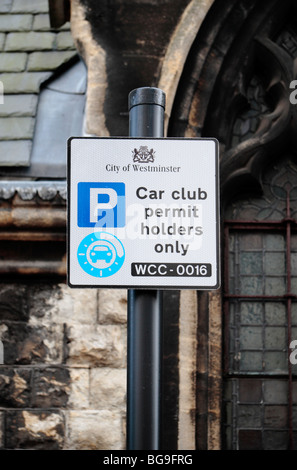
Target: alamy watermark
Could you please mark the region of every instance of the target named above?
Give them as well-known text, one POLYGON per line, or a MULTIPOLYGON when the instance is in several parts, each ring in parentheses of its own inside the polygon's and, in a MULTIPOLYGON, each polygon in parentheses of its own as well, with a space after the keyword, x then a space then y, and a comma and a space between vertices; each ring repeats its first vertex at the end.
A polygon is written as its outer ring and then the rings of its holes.
POLYGON ((289 346, 292 350, 289 357, 290 361, 290 362, 292 365, 296 365, 297 363, 297 340, 293 340, 292 342, 291 340, 290 346, 289 346))
POLYGON ((290 93, 289 101, 290 99, 290 103, 294 105, 297 104, 297 80, 292 80, 294 81, 291 81, 289 86, 290 88, 295 90, 290 93))

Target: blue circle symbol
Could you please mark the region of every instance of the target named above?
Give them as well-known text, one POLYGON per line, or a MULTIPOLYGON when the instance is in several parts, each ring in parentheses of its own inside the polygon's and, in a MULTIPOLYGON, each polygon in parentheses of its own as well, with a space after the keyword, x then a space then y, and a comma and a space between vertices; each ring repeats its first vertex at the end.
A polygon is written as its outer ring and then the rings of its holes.
POLYGON ((118 238, 111 234, 106 232, 93 232, 84 238, 79 245, 77 253, 78 261, 82 269, 87 273, 95 277, 107 277, 116 273, 123 265, 125 257, 125 251, 122 243, 118 238))

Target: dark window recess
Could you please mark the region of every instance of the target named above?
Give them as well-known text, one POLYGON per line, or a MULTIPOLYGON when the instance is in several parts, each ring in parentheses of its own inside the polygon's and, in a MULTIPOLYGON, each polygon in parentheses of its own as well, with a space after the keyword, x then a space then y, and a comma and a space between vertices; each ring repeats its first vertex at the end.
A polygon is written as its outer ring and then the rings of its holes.
POLYGON ((273 167, 266 175, 262 182, 264 193, 263 198, 238 201, 228 208, 225 224, 225 265, 224 288, 225 338, 225 390, 224 394, 225 412, 225 447, 229 449, 261 449, 265 450, 278 449, 297 449, 297 366, 291 363, 289 346, 292 340, 297 339, 297 166, 290 159, 286 159, 281 165, 273 167))

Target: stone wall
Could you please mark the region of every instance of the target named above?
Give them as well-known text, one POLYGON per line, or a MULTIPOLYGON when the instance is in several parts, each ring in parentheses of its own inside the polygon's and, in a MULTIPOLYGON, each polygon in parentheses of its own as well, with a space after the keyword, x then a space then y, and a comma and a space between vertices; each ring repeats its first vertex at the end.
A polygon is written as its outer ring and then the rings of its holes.
POLYGON ((126 292, 119 290, 71 290, 64 284, 2 284, 0 288, 0 316, 1 320, 0 333, 4 348, 4 363, 0 367, 0 447, 6 449, 125 449, 125 434, 126 346, 126 292))

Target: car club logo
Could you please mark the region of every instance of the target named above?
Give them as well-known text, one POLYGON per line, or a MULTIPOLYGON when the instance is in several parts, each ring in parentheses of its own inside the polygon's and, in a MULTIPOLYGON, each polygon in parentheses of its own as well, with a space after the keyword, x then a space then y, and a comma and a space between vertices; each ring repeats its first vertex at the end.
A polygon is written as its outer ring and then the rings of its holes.
POLYGON ((149 150, 147 146, 140 146, 140 147, 137 151, 136 147, 132 152, 133 158, 133 162, 142 163, 153 163, 155 158, 155 154, 156 152, 152 149, 149 150))

